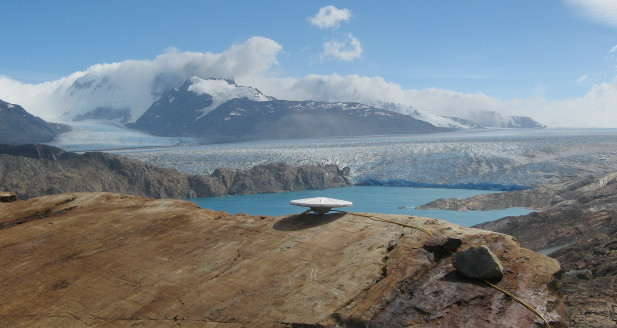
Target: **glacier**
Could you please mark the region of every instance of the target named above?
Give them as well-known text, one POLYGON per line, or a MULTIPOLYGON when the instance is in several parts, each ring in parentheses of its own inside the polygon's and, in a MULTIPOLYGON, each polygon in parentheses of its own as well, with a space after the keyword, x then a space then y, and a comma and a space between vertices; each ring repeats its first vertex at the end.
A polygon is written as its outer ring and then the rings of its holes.
POLYGON ((217 168, 227 168, 245 170, 255 165, 282 162, 294 165, 316 165, 335 164, 341 168, 350 167, 350 179, 356 183, 377 183, 394 185, 408 183, 449 186, 487 187, 504 190, 508 188, 531 187, 560 182, 586 175, 598 175, 617 170, 617 129, 490 129, 478 130, 474 129, 440 134, 381 136, 241 142, 235 143, 200 145, 198 140, 189 138, 162 138, 128 131, 128 138, 119 138, 106 144, 92 143, 88 148, 87 137, 79 138, 79 131, 74 131, 70 139, 56 141, 54 145, 68 150, 79 151, 106 149, 110 152, 141 160, 154 165, 172 168, 190 174, 208 174, 217 168), (79 147, 70 146, 80 140, 79 147))
POLYGON ((91 121, 89 122, 72 122, 70 125, 71 131, 61 134, 53 141, 46 144, 60 148, 69 151, 77 152, 113 150, 131 148, 170 147, 188 144, 198 144, 197 140, 190 138, 168 137, 163 137, 153 136, 144 132, 128 129, 121 124, 103 124, 91 121))

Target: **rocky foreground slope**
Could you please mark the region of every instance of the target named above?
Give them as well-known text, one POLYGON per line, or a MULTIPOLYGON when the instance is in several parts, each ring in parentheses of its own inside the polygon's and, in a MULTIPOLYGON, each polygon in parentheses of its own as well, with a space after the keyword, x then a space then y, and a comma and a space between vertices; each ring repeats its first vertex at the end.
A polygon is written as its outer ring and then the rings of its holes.
POLYGON ((91 192, 99 191, 114 192, 158 198, 187 198, 221 196, 232 194, 245 194, 331 188, 348 186, 347 176, 348 170, 341 170, 335 165, 318 166, 308 165, 296 167, 280 163, 256 166, 248 170, 238 171, 227 169, 218 169, 209 175, 188 175, 172 169, 158 167, 116 155, 98 152, 87 152, 81 155, 54 147, 37 144, 20 146, 0 145, 0 190, 15 192, 20 198, 27 198, 58 193, 86 191, 91 192))
POLYGON ((615 327, 617 323, 617 173, 611 173, 597 178, 589 177, 569 182, 531 190, 477 196, 466 199, 452 199, 436 201, 423 207, 437 207, 462 210, 472 209, 477 210, 522 206, 543 210, 523 216, 509 217, 477 225, 478 228, 504 233, 514 236, 524 246, 534 250, 543 251, 559 261, 563 269, 564 275, 557 289, 564 295, 566 308, 570 314, 570 327, 593 328, 615 327))
MULTIPOLYGON (((273 217, 235 215, 198 208, 194 203, 178 200, 162 200, 108 193, 68 193, 0 204, 0 300, 0 327, 72 327, 86 326, 109 327, 494 327, 543 327, 542 320, 526 308, 484 282, 465 278, 454 269, 449 253, 429 251, 422 247, 429 236, 424 232, 352 213, 340 213, 320 216, 310 214, 273 217)), ((555 327, 564 327, 560 300, 553 287, 560 268, 555 260, 523 248, 507 235, 459 226, 435 219, 403 216, 374 214, 375 217, 397 221, 462 240, 461 251, 475 245, 486 245, 503 264, 504 278, 492 283, 512 293, 537 310, 555 327)))

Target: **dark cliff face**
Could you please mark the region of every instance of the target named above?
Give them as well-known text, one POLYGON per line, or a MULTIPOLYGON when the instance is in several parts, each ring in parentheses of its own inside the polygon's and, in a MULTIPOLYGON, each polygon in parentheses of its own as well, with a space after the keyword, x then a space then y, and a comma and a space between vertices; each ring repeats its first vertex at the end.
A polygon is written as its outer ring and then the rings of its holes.
POLYGON ((284 164, 274 164, 257 166, 247 171, 235 171, 221 168, 210 175, 187 175, 172 169, 161 168, 115 155, 97 152, 88 152, 81 155, 45 145, 28 145, 20 146, 0 145, 0 190, 16 192, 21 199, 64 192, 85 191, 104 191, 160 198, 186 198, 220 196, 231 194, 243 194, 329 188, 347 186, 346 174, 335 166, 308 166, 294 167, 284 164))
POLYGON ((274 163, 272 164, 256 166, 246 171, 235 171, 227 169, 218 169, 209 176, 197 176, 191 177, 192 181, 206 179, 215 181, 213 185, 217 192, 207 196, 214 196, 242 194, 269 193, 286 191, 309 190, 313 190, 347 186, 349 185, 346 179, 346 173, 341 170, 335 165, 319 166, 305 166, 295 167, 282 163, 274 163))
POLYGON ((61 124, 49 123, 29 113, 19 105, 8 103, 0 100, 0 143, 16 145, 52 141, 58 134, 69 131, 69 127, 61 124))

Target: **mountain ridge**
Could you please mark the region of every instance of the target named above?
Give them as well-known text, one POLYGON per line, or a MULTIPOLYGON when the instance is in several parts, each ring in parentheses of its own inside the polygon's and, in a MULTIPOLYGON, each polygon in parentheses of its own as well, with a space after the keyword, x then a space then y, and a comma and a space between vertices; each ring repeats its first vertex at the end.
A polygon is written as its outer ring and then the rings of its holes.
POLYGON ((263 95, 256 89, 249 87, 239 87, 233 82, 215 79, 207 80, 194 77, 185 82, 181 87, 167 91, 134 123, 126 124, 131 128, 141 130, 159 136, 175 136, 203 138, 215 142, 224 142, 266 139, 291 139, 342 136, 431 133, 449 131, 453 129, 438 127, 410 116, 358 103, 331 103, 312 101, 294 101, 280 100, 263 95), (215 98, 210 93, 224 95, 215 98), (208 86, 220 88, 214 91, 208 86), (225 81, 226 85, 218 82, 225 81))
MULTIPOLYGON (((405 105, 380 102, 361 103, 357 102, 325 102, 310 100, 283 100, 265 95, 254 87, 238 85, 232 78, 201 78, 196 75, 191 76, 178 85, 180 74, 157 74, 147 91, 141 84, 131 84, 106 75, 81 74, 72 83, 59 86, 59 93, 66 92, 69 98, 64 105, 67 109, 60 117, 68 122, 107 124, 131 128, 159 136, 203 138, 202 142, 211 143, 267 139, 286 139, 372 135, 433 133, 464 129, 482 128, 486 126, 467 119, 441 116, 405 105), (242 106, 248 106, 253 116, 247 118, 243 124, 240 120, 242 106), (257 114, 258 105, 274 107, 279 113, 263 108, 270 116, 257 114), (144 107, 149 103, 149 107, 142 112, 134 107, 144 107), (132 99, 130 104, 115 98, 132 99), (359 113, 353 113, 347 109, 354 107, 359 113), (303 113, 298 112, 300 107, 304 107, 303 113), (326 113, 323 108, 330 108, 326 113), (238 108, 230 108, 231 104, 238 108)), ((20 144, 51 141, 59 133, 69 131, 66 126, 38 122, 39 127, 44 126, 48 135, 41 138, 28 138, 24 131, 33 129, 19 129, 5 135, 5 143, 20 144)), ((529 117, 505 117, 493 112, 487 126, 506 128, 545 128, 529 117)))
POLYGON ((351 183, 347 179, 349 169, 340 169, 334 165, 317 166, 305 165, 296 167, 281 163, 254 166, 250 169, 239 171, 222 168, 215 170, 212 174, 188 175, 169 168, 160 168, 140 161, 100 152, 88 152, 81 154, 66 152, 59 148, 43 145, 24 145, 20 146, 0 145, 0 191, 8 191, 15 192, 19 198, 29 198, 57 193, 95 191, 117 192, 156 198, 188 198, 222 196, 233 194, 246 194, 332 188, 347 186, 351 183))
POLYGON ((0 142, 3 143, 16 145, 21 144, 48 142, 52 140, 61 133, 71 130, 67 125, 47 122, 40 118, 33 115, 26 111, 23 107, 0 100, 0 142))

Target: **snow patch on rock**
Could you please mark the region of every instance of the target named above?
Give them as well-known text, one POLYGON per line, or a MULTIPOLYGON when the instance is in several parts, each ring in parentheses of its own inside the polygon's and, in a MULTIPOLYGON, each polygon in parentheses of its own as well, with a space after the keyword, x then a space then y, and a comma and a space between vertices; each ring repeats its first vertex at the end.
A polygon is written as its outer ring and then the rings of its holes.
POLYGON ((221 79, 203 79, 195 76, 190 79, 191 84, 187 90, 193 92, 199 95, 208 94, 212 97, 212 103, 211 105, 200 110, 203 113, 194 120, 198 120, 206 115, 227 101, 237 98, 247 98, 254 101, 268 101, 273 99, 265 95, 255 88, 237 85, 232 81, 221 79))

